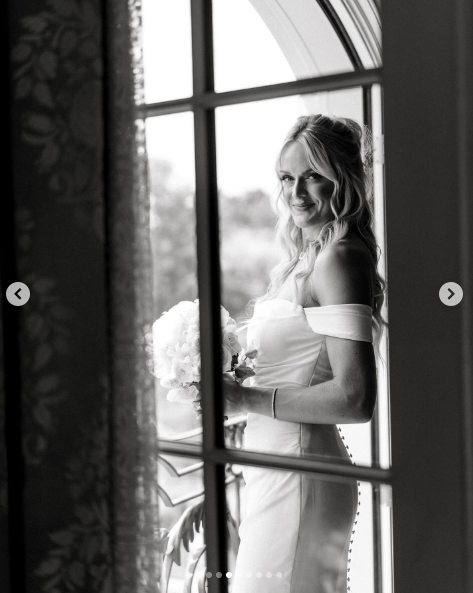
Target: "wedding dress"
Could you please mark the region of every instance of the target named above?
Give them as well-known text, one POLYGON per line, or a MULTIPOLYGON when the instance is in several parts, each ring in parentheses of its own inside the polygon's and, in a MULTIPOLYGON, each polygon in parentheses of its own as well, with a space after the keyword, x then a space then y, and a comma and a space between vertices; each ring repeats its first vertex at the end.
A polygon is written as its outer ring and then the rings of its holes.
MULTIPOLYGON (((343 593, 350 590, 349 554, 358 510, 357 481, 343 483, 323 480, 312 475, 246 466, 242 473, 246 484, 243 493, 243 520, 240 526, 241 541, 232 582, 231 593, 343 593)), ((258 350, 255 374, 250 383, 256 386, 295 388, 317 384, 333 378, 324 336, 372 342, 371 308, 367 305, 351 304, 304 308, 284 299, 274 299, 258 303, 248 326, 247 343, 258 350)), ((287 422, 248 412, 244 447, 249 451, 298 456, 321 455, 329 460, 338 459, 351 460, 336 426, 287 422)))

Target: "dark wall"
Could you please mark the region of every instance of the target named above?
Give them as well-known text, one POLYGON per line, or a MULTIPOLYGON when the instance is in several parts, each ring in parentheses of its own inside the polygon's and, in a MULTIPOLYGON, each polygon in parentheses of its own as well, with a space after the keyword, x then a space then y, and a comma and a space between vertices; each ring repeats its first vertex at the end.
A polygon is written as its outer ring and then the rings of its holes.
POLYGON ((398 2, 383 2, 385 82, 386 164, 386 198, 388 257, 393 470, 394 562, 396 590, 436 592, 473 590, 473 538, 472 429, 473 327, 472 237, 473 143, 472 40, 473 25, 471 1, 402 0, 398 2), (447 307, 439 300, 439 289, 446 282, 456 282, 463 287, 464 299, 457 307, 447 307))

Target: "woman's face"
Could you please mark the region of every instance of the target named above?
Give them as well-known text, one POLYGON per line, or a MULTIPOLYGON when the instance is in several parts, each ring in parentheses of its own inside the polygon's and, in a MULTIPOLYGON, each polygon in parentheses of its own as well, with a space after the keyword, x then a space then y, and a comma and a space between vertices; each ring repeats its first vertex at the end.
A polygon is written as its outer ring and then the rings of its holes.
POLYGON ((333 214, 330 207, 330 201, 334 186, 333 182, 313 171, 306 157, 303 147, 297 142, 291 142, 283 151, 280 163, 280 177, 283 187, 283 196, 290 209, 295 225, 303 230, 303 237, 309 240, 313 240, 317 238, 322 227, 329 221, 333 219, 333 214))

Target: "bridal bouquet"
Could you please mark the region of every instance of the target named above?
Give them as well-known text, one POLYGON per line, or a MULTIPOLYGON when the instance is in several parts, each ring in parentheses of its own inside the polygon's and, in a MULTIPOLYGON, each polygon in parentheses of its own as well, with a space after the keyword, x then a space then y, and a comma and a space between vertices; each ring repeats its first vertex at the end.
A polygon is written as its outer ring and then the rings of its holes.
MULTIPOLYGON (((153 373, 159 379, 162 386, 171 390, 167 394, 168 401, 192 404, 196 412, 200 412, 200 373, 201 367, 199 321, 199 302, 195 301, 182 301, 163 314, 153 325, 153 373)), ((221 308, 222 348, 223 372, 232 372, 235 379, 241 383, 247 378, 254 375, 254 360, 257 355, 257 351, 253 350, 246 352, 242 349, 236 334, 236 324, 225 308, 221 308)))

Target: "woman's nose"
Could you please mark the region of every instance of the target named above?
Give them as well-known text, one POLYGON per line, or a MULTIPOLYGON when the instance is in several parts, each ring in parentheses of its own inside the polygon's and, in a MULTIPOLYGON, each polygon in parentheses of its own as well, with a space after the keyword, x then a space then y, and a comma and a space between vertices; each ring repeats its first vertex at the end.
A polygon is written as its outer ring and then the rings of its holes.
POLYGON ((301 197, 305 195, 306 195, 305 186, 304 180, 298 180, 296 179, 293 186, 293 193, 294 197, 301 197))

